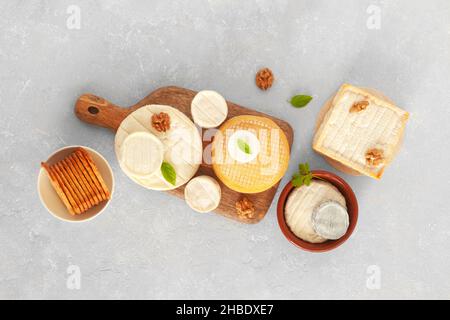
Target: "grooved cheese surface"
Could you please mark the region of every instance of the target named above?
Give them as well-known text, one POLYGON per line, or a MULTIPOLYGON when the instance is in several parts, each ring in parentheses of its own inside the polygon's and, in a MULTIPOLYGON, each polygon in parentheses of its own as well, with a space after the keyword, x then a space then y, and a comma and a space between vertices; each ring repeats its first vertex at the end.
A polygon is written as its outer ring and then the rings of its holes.
POLYGON ((249 116, 239 116, 231 119, 224 123, 220 128, 220 132, 215 136, 212 149, 212 153, 213 167, 214 171, 221 181, 231 189, 243 193, 256 193, 264 191, 268 189, 279 181, 287 170, 290 154, 289 144, 286 137, 281 129, 271 120, 263 117, 249 116), (259 152, 255 159, 249 162, 244 163, 236 160, 230 155, 230 150, 229 141, 232 134, 240 130, 249 131, 255 135, 259 141, 259 152))

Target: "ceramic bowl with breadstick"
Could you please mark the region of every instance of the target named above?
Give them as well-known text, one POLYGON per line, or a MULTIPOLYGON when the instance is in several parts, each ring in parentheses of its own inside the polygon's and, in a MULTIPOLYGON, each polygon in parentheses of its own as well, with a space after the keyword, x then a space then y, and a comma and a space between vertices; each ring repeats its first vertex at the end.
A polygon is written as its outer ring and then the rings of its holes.
POLYGON ((54 216, 64 221, 75 222, 81 222, 90 220, 102 212, 110 202, 114 188, 114 179, 112 171, 108 163, 104 157, 91 148, 79 146, 69 146, 58 150, 49 157, 46 161, 41 163, 41 168, 38 179, 38 190, 41 201, 48 211, 54 216))

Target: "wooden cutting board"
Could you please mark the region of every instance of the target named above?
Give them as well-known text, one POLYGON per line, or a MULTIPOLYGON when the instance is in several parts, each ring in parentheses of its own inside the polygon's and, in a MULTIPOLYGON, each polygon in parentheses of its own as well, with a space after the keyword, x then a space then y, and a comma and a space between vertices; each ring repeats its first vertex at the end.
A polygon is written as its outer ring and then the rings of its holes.
MULTIPOLYGON (((108 128, 115 132, 119 127, 122 121, 132 112, 145 105, 154 104, 168 105, 176 108, 182 112, 192 120, 190 109, 191 101, 197 92, 191 90, 178 87, 171 86, 159 88, 131 107, 125 108, 115 105, 103 98, 90 94, 85 94, 79 97, 75 106, 75 113, 80 120, 92 124, 108 128)), ((272 202, 279 183, 267 190, 261 193, 245 195, 255 204, 255 213, 254 217, 250 218, 241 217, 237 214, 235 204, 243 195, 230 189, 220 182, 215 175, 211 165, 202 162, 196 175, 208 175, 213 177, 220 183, 222 190, 222 198, 219 207, 214 211, 217 213, 244 223, 256 223, 263 219, 267 212, 272 202)), ((251 115, 267 117, 273 120, 284 132, 289 142, 291 148, 293 139, 293 131, 290 125, 286 122, 263 113, 237 105, 237 104, 227 101, 229 113, 227 119, 240 115, 251 115)), ((174 190, 166 191, 176 196, 184 199, 184 185, 174 190)), ((212 141, 203 141, 203 148, 209 145, 212 141)))

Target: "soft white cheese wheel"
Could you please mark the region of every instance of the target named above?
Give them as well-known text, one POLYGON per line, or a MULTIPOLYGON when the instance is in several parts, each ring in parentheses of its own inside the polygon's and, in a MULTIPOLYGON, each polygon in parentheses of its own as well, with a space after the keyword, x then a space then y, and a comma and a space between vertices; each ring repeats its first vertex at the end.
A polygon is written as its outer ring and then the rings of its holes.
POLYGON ((122 144, 120 159, 120 164, 123 170, 132 176, 141 177, 146 177, 151 175, 160 169, 163 159, 164 149, 161 141, 154 135, 145 131, 141 131, 130 134, 126 137, 122 144))
POLYGON ((341 238, 346 233, 349 226, 349 216, 346 208, 341 205, 335 201, 328 201, 319 205, 314 211, 312 215, 312 225, 315 232, 322 237, 327 239, 334 240, 341 238))
POLYGON ((220 202, 221 196, 221 190, 220 186, 217 181, 213 178, 209 176, 204 175, 196 177, 189 181, 185 188, 185 200, 190 207, 194 210, 198 212, 204 213, 209 212, 217 208, 220 202))
POLYGON ((324 242, 328 239, 320 235, 313 229, 312 217, 314 210, 323 203, 333 201, 339 203, 342 207, 346 207, 346 202, 344 197, 337 188, 328 182, 314 179, 309 186, 302 186, 293 190, 289 196, 285 208, 285 214, 286 222, 292 232, 299 238, 312 243, 320 243, 324 242))
POLYGON ((119 163, 121 158, 123 143, 128 136, 136 132, 147 132, 153 134, 161 141, 164 151, 163 161, 172 165, 176 174, 175 184, 171 183, 164 178, 161 170, 157 170, 154 174, 144 177, 138 177, 130 174, 124 170, 127 175, 135 182, 144 187, 154 190, 172 190, 186 183, 194 176, 202 161, 202 140, 198 129, 188 117, 176 108, 164 105, 147 105, 139 108, 127 116, 122 122, 116 133, 115 140, 115 150, 119 163), (167 113, 170 118, 170 129, 165 132, 159 132, 152 126, 151 117, 162 112, 167 113))
POLYGON ((213 128, 218 126, 226 119, 228 112, 228 107, 225 99, 218 93, 214 91, 209 90, 205 90, 197 93, 191 103, 191 112, 194 122, 201 127, 206 128, 213 128))

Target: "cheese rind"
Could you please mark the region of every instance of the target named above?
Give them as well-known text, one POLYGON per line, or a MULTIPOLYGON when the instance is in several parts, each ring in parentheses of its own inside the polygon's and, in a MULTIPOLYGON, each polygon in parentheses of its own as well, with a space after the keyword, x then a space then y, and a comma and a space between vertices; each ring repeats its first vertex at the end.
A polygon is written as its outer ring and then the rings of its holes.
POLYGON ((321 204, 315 208, 312 217, 312 225, 315 232, 320 236, 327 239, 331 240, 335 240, 340 238, 345 235, 349 225, 349 216, 346 208, 339 203, 335 201, 328 201, 321 204))
POLYGON ((400 145, 407 120, 409 116, 407 112, 367 90, 344 84, 337 93, 316 132, 313 143, 313 149, 329 158, 334 160, 357 172, 377 179, 381 178, 386 167, 393 159, 400 145), (372 165, 366 161, 367 153, 371 150, 381 150, 383 155, 383 161, 376 165, 372 165), (355 112, 352 108, 355 104, 362 101, 368 101, 368 106, 362 110, 355 112))
POLYGON ((213 128, 218 126, 226 119, 228 112, 228 107, 225 99, 218 93, 214 91, 208 90, 204 90, 197 93, 191 103, 191 112, 194 122, 201 127, 206 128, 213 128))
POLYGON ((127 174, 127 176, 140 185, 153 190, 172 190, 188 182, 194 175, 197 171, 202 161, 203 152, 201 137, 198 130, 192 121, 184 114, 180 111, 170 106, 164 105, 146 105, 138 109, 129 115, 122 122, 116 133, 115 140, 115 150, 117 158, 120 160, 123 143, 127 136, 133 133, 142 131, 151 133, 157 137, 162 143, 164 148, 164 154, 163 161, 170 163, 176 171, 176 180, 174 185, 167 181, 163 176, 161 170, 157 170, 153 175, 139 177, 127 174), (158 114, 162 112, 167 113, 170 118, 170 129, 165 132, 158 132, 151 124, 151 118, 153 114, 158 114))
POLYGON ((209 176, 204 175, 202 176, 198 176, 190 180, 186 186, 184 192, 185 196, 185 200, 190 207, 194 210, 198 212, 204 213, 209 212, 217 208, 220 202, 221 196, 221 190, 220 186, 217 181, 213 178, 209 176))
POLYGON ((138 177, 145 177, 153 174, 160 169, 163 160, 164 150, 162 143, 157 137, 150 133, 145 131, 139 131, 131 134, 126 137, 122 144, 121 150, 120 161, 121 168, 130 175, 138 177))

